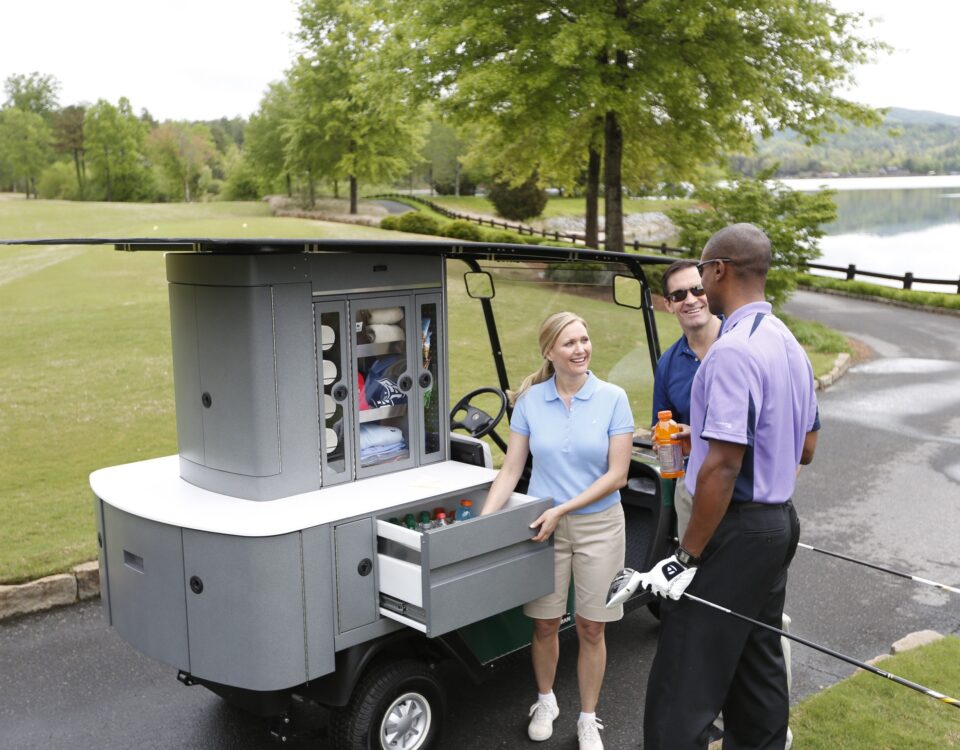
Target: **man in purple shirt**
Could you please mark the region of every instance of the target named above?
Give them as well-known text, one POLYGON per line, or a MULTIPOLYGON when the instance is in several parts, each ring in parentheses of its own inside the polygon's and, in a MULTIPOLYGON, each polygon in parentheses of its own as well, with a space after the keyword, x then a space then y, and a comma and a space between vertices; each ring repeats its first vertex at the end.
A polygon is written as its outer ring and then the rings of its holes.
POLYGON ((781 750, 786 743, 789 703, 783 652, 778 635, 681 597, 688 586, 690 593, 779 629, 781 623, 788 569, 799 538, 799 523, 791 501, 798 465, 812 461, 819 424, 812 369, 802 348, 765 301, 765 283, 772 256, 767 235, 751 224, 735 224, 716 233, 705 245, 699 269, 712 313, 725 315, 721 336, 710 349, 695 376, 691 399, 691 451, 685 483, 694 496, 691 520, 675 554, 636 577, 636 583, 664 597, 659 645, 649 677, 644 723, 644 750, 706 749, 708 727, 720 710, 724 711, 724 750, 781 750))

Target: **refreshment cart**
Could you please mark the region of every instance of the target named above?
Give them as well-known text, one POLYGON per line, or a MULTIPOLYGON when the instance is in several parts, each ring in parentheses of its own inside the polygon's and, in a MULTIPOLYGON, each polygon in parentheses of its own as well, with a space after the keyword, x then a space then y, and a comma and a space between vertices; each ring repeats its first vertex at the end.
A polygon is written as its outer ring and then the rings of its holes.
MULTIPOLYGON (((536 328, 547 313, 570 306, 570 292, 613 310, 611 319, 595 320, 591 334, 618 337, 629 353, 598 375, 607 379, 649 384, 659 348, 644 267, 665 260, 618 253, 528 246, 441 242, 406 243, 284 240, 75 240, 125 250, 166 252, 179 454, 102 469, 92 473, 104 612, 119 635, 143 653, 174 667, 182 683, 203 685, 235 705, 265 716, 283 716, 295 695, 333 708, 332 741, 342 748, 438 748, 446 694, 433 666, 453 658, 480 680, 498 659, 529 644, 531 629, 518 606, 553 589, 552 545, 531 542, 529 526, 553 501, 524 494, 525 482, 500 512, 471 520, 437 523, 440 510, 449 519, 466 499, 478 515, 496 472, 491 448, 506 448, 494 427, 510 410, 503 392, 529 371, 506 366, 536 354, 536 328), (452 358, 477 356, 488 349, 487 369, 466 367, 474 387, 449 415, 452 358), (515 294, 525 314, 498 328, 497 304, 515 294), (469 305, 475 316, 450 333, 469 305), (477 406, 485 398, 496 398, 496 410, 477 406)), ((654 462, 638 449, 622 494, 628 522, 627 565, 643 569, 666 553, 674 519, 654 462)), ((633 405, 638 426, 644 424, 650 407, 633 405)), ((650 603, 643 594, 632 605, 650 603)))

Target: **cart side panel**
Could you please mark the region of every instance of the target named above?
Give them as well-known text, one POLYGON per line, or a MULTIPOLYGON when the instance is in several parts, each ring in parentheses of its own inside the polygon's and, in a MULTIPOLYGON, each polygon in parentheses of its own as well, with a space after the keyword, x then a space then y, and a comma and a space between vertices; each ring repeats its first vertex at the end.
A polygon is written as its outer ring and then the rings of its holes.
POLYGON ((98 568, 101 602, 108 625, 113 625, 112 617, 110 608, 109 581, 107 565, 104 521, 103 516, 104 502, 94 494, 94 513, 97 532, 98 552, 98 568))
POLYGON ((271 537, 237 537, 183 529, 184 564, 191 666, 192 673, 206 680, 253 690, 277 690, 303 683, 307 678, 300 532, 271 537))
POLYGON ((184 594, 183 557, 181 529, 134 516, 103 503, 105 557, 112 622, 120 636, 147 655, 185 671, 190 671, 186 610, 184 594))
POLYGON ((338 632, 343 633, 372 623, 379 618, 377 603, 377 576, 374 569, 376 535, 373 518, 367 518, 335 526, 334 532, 336 567, 336 592, 338 632))
POLYGON ((311 680, 335 670, 334 619, 334 593, 331 554, 331 526, 324 525, 307 529, 302 532, 304 587, 304 596, 307 636, 307 679, 311 680))

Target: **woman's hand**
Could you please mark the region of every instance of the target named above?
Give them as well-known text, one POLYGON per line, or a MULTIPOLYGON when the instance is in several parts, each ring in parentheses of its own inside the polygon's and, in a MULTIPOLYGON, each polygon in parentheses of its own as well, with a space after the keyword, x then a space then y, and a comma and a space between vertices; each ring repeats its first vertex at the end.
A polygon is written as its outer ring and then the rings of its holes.
POLYGON ((530 528, 539 528, 538 532, 531 541, 540 542, 548 540, 551 534, 553 534, 558 524, 560 519, 564 514, 559 508, 555 507, 546 511, 537 518, 530 526, 530 528))

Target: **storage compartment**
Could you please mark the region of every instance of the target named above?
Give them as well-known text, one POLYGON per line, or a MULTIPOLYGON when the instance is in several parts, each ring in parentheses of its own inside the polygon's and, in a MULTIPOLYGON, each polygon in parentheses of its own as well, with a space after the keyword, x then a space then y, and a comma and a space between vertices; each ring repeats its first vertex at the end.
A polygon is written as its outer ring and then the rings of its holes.
POLYGON ((377 554, 381 614, 417 629, 431 637, 440 635, 552 592, 554 584, 552 536, 547 543, 532 543, 530 524, 554 503, 551 498, 541 499, 515 493, 498 513, 423 531, 412 530, 389 520, 406 514, 455 507, 462 498, 470 499, 478 516, 486 496, 486 488, 465 494, 447 494, 414 505, 395 508, 377 519, 377 554))

